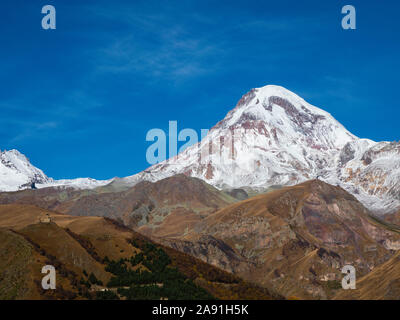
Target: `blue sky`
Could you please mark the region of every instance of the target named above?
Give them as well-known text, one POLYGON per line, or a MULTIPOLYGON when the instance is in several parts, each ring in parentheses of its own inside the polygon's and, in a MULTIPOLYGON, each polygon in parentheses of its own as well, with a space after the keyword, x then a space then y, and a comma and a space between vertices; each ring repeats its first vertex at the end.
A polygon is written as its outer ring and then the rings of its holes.
POLYGON ((153 128, 167 129, 169 120, 178 120, 178 129, 189 128, 197 129, 209 128, 224 117, 244 93, 255 87, 271 84, 281 85, 300 95, 309 102, 328 111, 355 135, 376 140, 399 140, 399 57, 400 5, 398 1, 295 1, 182 1, 117 1, 5 0, 1 2, 0 43, 0 150, 17 148, 49 176, 59 178, 91 177, 101 179, 134 174, 146 168, 146 150, 150 143, 145 141, 146 132, 153 128), (348 3, 354 5, 357 11, 357 30, 342 30, 341 25, 341 8, 348 3), (41 29, 41 7, 47 4, 54 5, 57 11, 57 30, 41 29))

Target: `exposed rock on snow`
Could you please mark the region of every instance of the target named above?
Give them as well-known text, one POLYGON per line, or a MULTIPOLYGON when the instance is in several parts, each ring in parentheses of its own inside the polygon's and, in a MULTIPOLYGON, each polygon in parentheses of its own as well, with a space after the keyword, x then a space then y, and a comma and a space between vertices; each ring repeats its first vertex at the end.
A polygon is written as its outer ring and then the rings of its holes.
POLYGON ((368 207, 378 212, 387 212, 400 206, 400 163, 399 144, 386 142, 377 143, 367 139, 360 139, 348 131, 328 113, 308 103, 297 95, 282 87, 270 85, 261 88, 253 89, 241 98, 235 108, 230 111, 223 120, 216 124, 201 142, 188 148, 176 157, 155 165, 136 175, 124 179, 132 185, 143 180, 156 181, 166 177, 181 173, 200 178, 219 188, 239 188, 243 187, 264 188, 276 185, 292 185, 311 179, 318 178, 333 184, 338 184, 355 195, 368 207))
POLYGON ((47 177, 43 172, 30 164, 26 157, 15 150, 1 153, 0 174, 0 191, 13 191, 29 187, 34 182, 38 188, 54 186, 65 186, 83 189, 95 188, 112 182, 125 187, 132 186, 141 181, 156 181, 178 174, 183 174, 202 179, 219 188, 233 189, 244 188, 263 189, 273 186, 293 185, 308 180, 317 178, 332 184, 341 186, 354 195, 368 208, 378 213, 390 212, 400 207, 400 143, 392 142, 376 142, 366 139, 360 139, 347 130, 327 112, 308 103, 297 95, 282 87, 270 85, 261 88, 253 89, 242 97, 234 108, 208 132, 207 136, 200 142, 186 149, 177 156, 152 166, 144 171, 127 178, 98 181, 89 178, 57 181, 47 177))

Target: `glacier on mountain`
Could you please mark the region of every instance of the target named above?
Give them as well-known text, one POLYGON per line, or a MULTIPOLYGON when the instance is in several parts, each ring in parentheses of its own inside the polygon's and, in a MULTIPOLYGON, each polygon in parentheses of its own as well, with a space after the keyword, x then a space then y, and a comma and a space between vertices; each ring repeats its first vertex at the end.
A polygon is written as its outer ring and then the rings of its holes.
POLYGON ((275 186, 292 185, 308 180, 317 178, 332 184, 339 185, 352 193, 368 207, 378 213, 386 212, 400 207, 400 176, 399 172, 400 164, 399 143, 379 142, 358 138, 341 125, 331 114, 308 103, 299 96, 280 86, 269 85, 264 87, 253 89, 241 98, 235 108, 228 112, 225 118, 214 126, 202 141, 188 148, 175 157, 154 165, 141 173, 125 178, 126 182, 133 185, 142 180, 155 181, 180 173, 200 178, 221 189, 248 187, 259 189, 275 186))
POLYGON ((293 185, 316 178, 335 185, 339 185, 354 195, 368 208, 377 213, 391 212, 400 208, 400 142, 377 142, 367 139, 361 139, 351 133, 329 113, 310 104, 294 93, 280 86, 270 85, 254 89, 244 95, 233 109, 227 113, 226 117, 215 125, 201 141, 187 148, 179 154, 165 161, 158 163, 139 173, 125 178, 100 181, 88 178, 65 180, 54 180, 48 177, 40 170, 31 165, 26 157, 15 150, 0 152, 0 191, 14 191, 30 187, 33 182, 38 188, 51 187, 70 187, 78 189, 91 189, 114 182, 126 186, 132 186, 143 180, 154 182, 178 174, 184 174, 202 179, 220 189, 231 188, 251 188, 263 190, 273 186, 293 185))

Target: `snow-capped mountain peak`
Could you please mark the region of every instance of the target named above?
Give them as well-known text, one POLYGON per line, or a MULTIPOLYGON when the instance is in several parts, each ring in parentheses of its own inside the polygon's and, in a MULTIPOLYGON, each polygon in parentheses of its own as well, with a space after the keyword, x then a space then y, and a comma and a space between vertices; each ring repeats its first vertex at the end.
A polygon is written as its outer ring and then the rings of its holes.
MULTIPOLYGON (((228 112, 225 118, 216 124, 200 142, 187 148, 177 156, 152 166, 144 171, 132 176, 114 181, 127 187, 145 180, 154 182, 178 174, 184 174, 202 179, 218 188, 233 188, 248 187, 256 189, 263 189, 273 186, 293 185, 308 180, 317 178, 331 184, 339 185, 356 196, 365 205, 376 212, 384 213, 400 209, 400 142, 376 142, 366 139, 360 139, 351 133, 329 113, 310 104, 294 93, 280 86, 269 85, 260 88, 252 89, 242 97, 234 108, 228 112)), ((14 191, 30 187, 34 182, 38 188, 49 187, 71 187, 81 189, 89 189, 108 184, 114 180, 99 181, 88 178, 65 180, 54 180, 46 176, 42 171, 31 165, 28 159, 16 150, 0 152, 0 191, 14 191)))
POLYGON ((275 185, 292 185, 306 180, 318 178, 334 184, 338 184, 354 194, 365 204, 378 203, 373 207, 377 212, 400 205, 400 200, 390 195, 400 188, 400 183, 394 184, 392 175, 398 172, 396 168, 400 167, 400 158, 396 153, 396 147, 384 148, 375 151, 377 143, 367 139, 360 139, 351 133, 329 113, 310 104, 294 93, 280 86, 270 85, 253 89, 241 97, 235 108, 227 113, 226 117, 215 125, 201 142, 188 148, 175 157, 155 165, 136 175, 124 179, 132 185, 143 180, 156 181, 166 177, 181 173, 202 179, 219 188, 238 188, 242 187, 265 188, 275 185), (392 172, 379 172, 389 152, 392 172), (379 177, 379 187, 373 182, 374 177, 379 177), (373 172, 367 174, 369 181, 361 172, 373 172), (391 192, 387 199, 387 189, 391 192))
POLYGON ((347 143, 357 139, 328 113, 308 103, 297 95, 282 87, 270 85, 261 88, 253 89, 247 93, 240 99, 235 108, 230 111, 223 120, 216 124, 199 144, 190 147, 177 157, 151 167, 142 174, 132 177, 132 181, 143 178, 152 180, 178 173, 185 173, 205 180, 218 187, 264 187, 277 184, 292 184, 313 178, 322 175, 335 165, 334 157, 347 143), (221 139, 226 142, 221 146, 212 148, 211 152, 203 152, 220 143, 221 139), (199 152, 203 157, 198 157, 199 152), (231 160, 229 155, 234 155, 231 160))
POLYGON ((353 141, 357 138, 347 130, 327 112, 308 103, 303 99, 294 93, 282 87, 273 85, 268 85, 261 88, 253 89, 243 96, 239 101, 235 108, 229 112, 225 118, 215 128, 222 128, 244 126, 254 123, 261 122, 268 125, 271 128, 275 128, 279 131, 285 132, 287 139, 280 141, 291 143, 291 139, 297 139, 300 135, 307 136, 306 143, 312 138, 316 147, 341 148, 348 142, 353 141))
POLYGON ((51 180, 39 169, 33 166, 29 161, 26 156, 22 154, 16 149, 8 151, 0 151, 0 190, 5 191, 15 191, 25 187, 30 187, 32 183, 46 183, 51 180))
POLYGON ((17 150, 14 149, 9 151, 5 150, 0 152, 0 191, 10 192, 19 190, 29 188, 34 184, 36 188, 53 187, 70 187, 78 189, 90 189, 110 183, 113 180, 100 181, 88 178, 84 178, 65 180, 55 180, 46 176, 43 171, 32 165, 27 157, 17 150))

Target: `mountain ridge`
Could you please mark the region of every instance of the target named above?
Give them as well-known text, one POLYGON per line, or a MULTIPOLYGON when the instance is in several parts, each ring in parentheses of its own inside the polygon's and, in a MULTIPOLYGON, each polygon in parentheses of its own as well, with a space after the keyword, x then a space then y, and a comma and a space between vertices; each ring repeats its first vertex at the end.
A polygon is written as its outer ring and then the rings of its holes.
POLYGON ((55 180, 48 178, 37 168, 30 170, 39 174, 40 179, 35 179, 35 173, 28 173, 20 184, 16 183, 11 187, 6 184, 7 179, 12 179, 12 175, 0 175, 0 191, 14 191, 29 187, 34 182, 37 188, 52 187, 70 187, 78 189, 92 189, 109 185, 126 189, 142 181, 154 182, 178 174, 182 174, 201 179, 220 189, 235 189, 247 187, 263 190, 276 185, 284 186, 297 184, 308 180, 317 178, 334 185, 339 185, 357 197, 363 204, 378 214, 394 213, 400 206, 400 142, 377 142, 367 139, 361 139, 352 134, 329 113, 310 104, 294 93, 280 86, 269 85, 259 88, 252 89, 242 97, 234 108, 208 132, 207 136, 200 142, 187 148, 177 156, 154 165, 143 171, 131 176, 101 181, 88 178, 67 180, 55 180))
POLYGON ((348 263, 356 268, 358 278, 367 274, 393 257, 393 253, 400 249, 400 235, 397 229, 392 228, 371 216, 369 211, 352 195, 340 187, 330 185, 318 180, 311 180, 304 183, 269 192, 227 206, 209 215, 190 233, 180 239, 159 239, 158 241, 199 258, 207 262, 239 274, 246 279, 273 288, 285 296, 294 296, 305 299, 328 299, 334 297, 340 290, 341 268, 348 263), (212 245, 212 238, 217 239, 222 243, 212 245))
POLYGON ((181 173, 202 179, 220 189, 249 187, 265 189, 275 185, 294 185, 308 180, 317 178, 335 185, 340 185, 377 213, 382 214, 394 211, 400 207, 400 143, 390 142, 377 142, 367 139, 360 139, 351 133, 327 112, 308 103, 297 95, 282 87, 276 86, 267 86, 251 90, 240 99, 235 108, 228 112, 224 119, 217 123, 203 140, 197 144, 189 147, 176 157, 154 165, 142 172, 123 179, 128 184, 134 185, 141 180, 156 181, 169 176, 181 173), (391 161, 385 162, 388 157, 391 161))
POLYGON ((107 180, 97 180, 89 178, 83 178, 56 180, 48 177, 43 171, 32 165, 29 159, 22 153, 15 149, 0 151, 0 191, 5 192, 13 192, 34 187, 35 188, 58 187, 68 187, 80 189, 90 189, 102 186, 112 182, 113 179, 107 180))
POLYGON ((0 273, 1 277, 0 300, 5 299, 53 300, 58 299, 148 299, 159 300, 163 298, 176 299, 282 299, 283 297, 271 292, 267 289, 244 281, 237 276, 212 266, 176 250, 159 245, 113 220, 101 217, 75 217, 46 210, 30 205, 14 205, 0 205, 0 273), (55 290, 43 290, 41 283, 43 276, 41 272, 43 265, 53 265, 57 272, 57 286, 55 290), (50 221, 45 222, 40 218, 48 216, 50 221))

